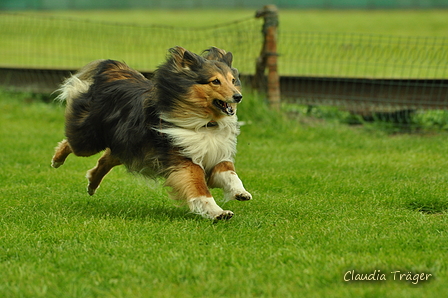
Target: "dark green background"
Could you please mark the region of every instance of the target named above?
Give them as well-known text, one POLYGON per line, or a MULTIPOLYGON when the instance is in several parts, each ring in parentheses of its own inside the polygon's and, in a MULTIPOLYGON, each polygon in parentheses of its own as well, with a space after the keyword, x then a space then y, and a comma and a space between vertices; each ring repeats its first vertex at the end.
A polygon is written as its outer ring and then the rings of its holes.
POLYGON ((126 9, 135 8, 158 9, 177 9, 212 8, 257 8, 261 7, 265 4, 274 4, 282 8, 320 8, 329 9, 333 8, 340 9, 348 8, 371 9, 410 8, 448 8, 448 0, 266 0, 266 2, 258 0, 224 0, 222 1, 210 0, 112 0, 14 0, 0 0, 0 9, 5 10, 40 9, 126 9))

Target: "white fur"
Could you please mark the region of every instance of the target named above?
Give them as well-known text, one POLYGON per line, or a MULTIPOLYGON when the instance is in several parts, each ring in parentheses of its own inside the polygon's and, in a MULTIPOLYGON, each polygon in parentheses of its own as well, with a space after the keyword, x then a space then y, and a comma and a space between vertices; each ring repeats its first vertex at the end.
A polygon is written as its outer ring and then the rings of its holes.
MULTIPOLYGON (((223 161, 232 161, 236 151, 236 138, 239 133, 236 116, 230 116, 216 122, 219 125, 212 127, 206 127, 203 119, 200 127, 191 128, 195 125, 193 121, 181 123, 178 119, 176 125, 183 124, 179 127, 162 129, 158 131, 169 136, 173 142, 173 145, 181 148, 180 153, 184 156, 191 159, 194 163, 200 166, 207 172, 211 170, 215 165, 223 161)), ((169 119, 172 124, 172 119, 169 119)), ((163 119, 167 121, 168 119, 163 119)))
POLYGON ((213 176, 213 184, 210 186, 213 187, 222 188, 224 191, 224 202, 237 199, 242 200, 250 200, 252 197, 250 193, 246 191, 241 180, 239 178, 236 172, 232 171, 226 171, 222 172, 216 173, 213 176))
POLYGON ((90 86, 93 82, 93 80, 92 79, 88 80, 81 80, 75 75, 74 75, 67 79, 66 79, 59 89, 55 91, 60 92, 60 93, 56 98, 56 100, 62 101, 66 101, 69 106, 71 103, 70 101, 78 96, 79 94, 87 92, 90 86))
POLYGON ((191 211, 196 214, 200 215, 205 218, 213 219, 217 219, 221 216, 229 217, 229 218, 233 216, 233 213, 231 211, 225 210, 218 206, 212 197, 201 196, 199 197, 190 199, 188 202, 191 211))

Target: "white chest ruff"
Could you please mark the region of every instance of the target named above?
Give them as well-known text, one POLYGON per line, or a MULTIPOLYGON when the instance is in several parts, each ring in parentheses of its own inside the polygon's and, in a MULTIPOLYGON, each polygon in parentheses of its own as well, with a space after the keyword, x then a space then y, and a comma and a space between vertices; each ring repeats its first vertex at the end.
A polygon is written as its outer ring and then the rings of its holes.
POLYGON ((160 132, 166 134, 171 140, 174 146, 180 148, 180 153, 184 156, 190 159, 196 164, 202 167, 207 172, 211 170, 215 165, 223 161, 232 161, 236 152, 237 135, 239 134, 239 130, 235 122, 229 125, 220 125, 216 127, 202 127, 198 129, 187 129, 178 127, 174 128, 161 129, 160 132))

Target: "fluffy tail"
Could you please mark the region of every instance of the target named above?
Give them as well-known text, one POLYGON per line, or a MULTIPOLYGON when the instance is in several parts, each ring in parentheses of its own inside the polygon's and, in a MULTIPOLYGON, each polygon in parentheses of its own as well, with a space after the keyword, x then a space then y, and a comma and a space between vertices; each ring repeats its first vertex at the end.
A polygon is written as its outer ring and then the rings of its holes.
POLYGON ((60 94, 54 99, 62 102, 66 100, 67 106, 70 106, 73 100, 81 94, 87 92, 90 86, 93 82, 93 78, 97 71, 99 64, 105 60, 97 60, 88 64, 78 71, 77 73, 66 79, 58 90, 55 91, 60 94))

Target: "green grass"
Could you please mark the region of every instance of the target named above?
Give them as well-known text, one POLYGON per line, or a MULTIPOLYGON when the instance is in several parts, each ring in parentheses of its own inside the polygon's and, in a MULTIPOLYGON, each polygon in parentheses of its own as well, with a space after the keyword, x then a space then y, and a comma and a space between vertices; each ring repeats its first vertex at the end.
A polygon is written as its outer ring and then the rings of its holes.
MULTIPOLYGON (((252 19, 255 10, 236 10, 130 10, 108 11, 39 11, 25 12, 20 16, 3 15, 0 19, 0 66, 73 68, 77 69, 94 59, 107 58, 124 60, 133 67, 142 70, 152 70, 163 61, 169 47, 181 45, 197 53, 212 45, 232 51, 235 55, 235 62, 242 73, 253 73, 256 59, 263 43, 260 32, 262 20, 254 20, 213 30, 214 26, 243 19, 252 19), (172 26, 177 29, 146 27, 153 24, 172 26)), ((350 10, 286 10, 279 11, 279 72, 284 75, 395 78, 448 78, 446 37, 448 25, 447 10, 376 10, 372 11, 350 10)))
POLYGON ((86 195, 84 172, 95 165, 96 158, 79 158, 70 156, 65 165, 57 170, 49 167, 54 145, 63 138, 63 107, 52 103, 45 103, 29 95, 1 92, 0 97, 0 261, 0 297, 9 297, 320 297, 441 297, 446 293, 448 280, 447 189, 448 177, 446 151, 448 140, 446 132, 418 135, 400 134, 388 135, 380 131, 348 126, 326 121, 309 121, 301 124, 270 112, 258 97, 247 93, 239 111, 239 118, 246 123, 239 138, 236 166, 240 176, 255 198, 248 202, 230 202, 225 206, 236 213, 230 221, 214 223, 190 214, 183 208, 176 208, 157 183, 131 175, 119 167, 109 174, 94 197, 86 195), (365 273, 381 270, 388 277, 386 282, 344 282, 343 277, 348 270, 365 273), (433 279, 416 284, 392 279, 391 271, 432 273, 433 279))

